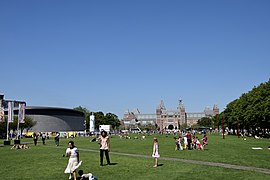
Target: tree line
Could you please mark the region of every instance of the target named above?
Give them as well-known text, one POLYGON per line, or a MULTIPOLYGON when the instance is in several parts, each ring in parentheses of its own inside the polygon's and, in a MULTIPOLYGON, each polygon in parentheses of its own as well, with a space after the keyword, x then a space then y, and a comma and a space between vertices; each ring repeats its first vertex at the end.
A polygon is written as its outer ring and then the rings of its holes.
POLYGON ((90 115, 93 113, 95 117, 95 128, 98 129, 99 125, 111 125, 112 129, 118 129, 120 125, 120 120, 119 122, 118 116, 112 113, 108 113, 104 114, 104 113, 100 111, 98 112, 92 112, 87 109, 87 108, 80 106, 76 107, 75 106, 74 110, 80 111, 84 113, 85 117, 85 125, 87 132, 89 129, 90 115))
POLYGON ((220 128, 222 124, 222 118, 224 121, 224 125, 230 129, 235 129, 246 130, 253 135, 260 133, 264 134, 268 131, 269 133, 270 125, 270 78, 266 83, 262 83, 258 86, 253 87, 253 89, 246 93, 244 93, 238 98, 234 100, 228 104, 223 112, 216 116, 211 118, 204 118, 198 121, 198 125, 201 125, 220 128))
MULTIPOLYGON (((33 127, 36 123, 36 122, 32 120, 29 116, 25 116, 24 123, 20 123, 19 126, 19 127, 21 131, 22 132, 25 128, 26 130, 27 131, 33 127)), ((0 134, 3 138, 4 137, 6 136, 7 126, 7 119, 8 119, 6 115, 5 117, 5 121, 0 123, 0 134)), ((14 120, 13 122, 9 122, 9 131, 12 130, 13 130, 14 133, 17 129, 18 121, 18 116, 14 116, 14 120)))

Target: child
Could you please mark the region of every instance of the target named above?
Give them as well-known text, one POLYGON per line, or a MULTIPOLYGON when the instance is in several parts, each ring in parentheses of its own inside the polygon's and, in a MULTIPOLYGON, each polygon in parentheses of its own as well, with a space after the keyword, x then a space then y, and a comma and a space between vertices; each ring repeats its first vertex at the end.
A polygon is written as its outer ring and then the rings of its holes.
POLYGON ((203 150, 203 147, 200 142, 197 136, 196 138, 196 145, 198 150, 203 150))
POLYGON ((197 149, 197 138, 195 137, 193 137, 192 144, 193 149, 197 149))
POLYGON ((160 156, 158 150, 158 142, 157 138, 154 138, 153 145, 153 151, 152 156, 155 160, 155 165, 152 167, 158 167, 158 159, 160 156))
POLYGON ((182 136, 179 136, 178 140, 179 150, 183 150, 182 144, 181 140, 182 142, 182 136))
POLYGON ((83 170, 79 170, 78 173, 80 176, 80 180, 97 180, 97 177, 93 176, 92 173, 89 173, 85 174, 84 175, 83 170))
POLYGON ((184 135, 183 140, 184 138, 184 149, 187 149, 188 143, 187 137, 184 135))
POLYGON ((207 135, 204 135, 203 140, 202 138, 203 143, 203 147, 206 147, 204 146, 208 145, 207 139, 207 135))

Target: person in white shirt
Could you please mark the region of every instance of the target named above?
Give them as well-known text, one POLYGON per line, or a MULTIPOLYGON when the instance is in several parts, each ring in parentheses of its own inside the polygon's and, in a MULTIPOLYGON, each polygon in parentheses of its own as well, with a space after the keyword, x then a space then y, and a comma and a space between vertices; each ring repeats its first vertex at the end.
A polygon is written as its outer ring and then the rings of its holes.
POLYGON ((101 137, 99 138, 100 150, 100 166, 103 166, 103 159, 104 153, 105 151, 106 161, 107 159, 107 164, 110 165, 109 150, 110 152, 110 143, 108 135, 107 137, 107 133, 106 131, 102 131, 101 133, 101 137))
POLYGON ((79 164, 79 152, 76 146, 75 146, 73 141, 69 141, 67 150, 66 151, 66 157, 70 157, 69 158, 68 164, 64 172, 68 174, 70 174, 69 179, 73 178, 72 177, 72 173, 73 174, 74 180, 76 180, 76 169, 80 166, 81 162, 79 164))

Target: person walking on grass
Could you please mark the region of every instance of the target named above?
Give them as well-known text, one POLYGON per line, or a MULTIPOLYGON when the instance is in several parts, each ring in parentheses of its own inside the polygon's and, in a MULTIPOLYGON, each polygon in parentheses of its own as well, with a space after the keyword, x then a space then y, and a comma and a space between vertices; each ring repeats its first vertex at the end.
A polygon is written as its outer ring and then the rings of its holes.
POLYGON ((69 141, 68 146, 67 150, 66 148, 66 152, 65 156, 70 158, 69 159, 68 164, 64 172, 64 173, 69 174, 70 174, 69 179, 71 179, 73 174, 74 180, 76 180, 76 169, 80 166, 82 162, 79 162, 79 152, 76 146, 75 146, 73 141, 69 141))
POLYGON ((45 144, 46 137, 45 133, 42 133, 41 138, 42 136, 42 140, 44 146, 45 144))
POLYGON ((34 144, 36 147, 38 139, 38 136, 35 132, 33 135, 34 144))
POLYGON ((54 139, 55 139, 55 142, 56 146, 60 146, 59 145, 60 134, 58 133, 57 133, 54 139))
POLYGON ((155 161, 155 165, 152 167, 158 167, 158 159, 160 156, 159 152, 158 151, 158 142, 157 138, 154 138, 153 143, 153 148, 152 157, 153 157, 155 161))
POLYGON ((108 135, 107 137, 107 132, 103 130, 101 133, 101 136, 98 141, 100 145, 100 166, 103 166, 103 162, 104 152, 106 157, 107 163, 107 165, 110 165, 109 150, 110 152, 110 141, 108 135))

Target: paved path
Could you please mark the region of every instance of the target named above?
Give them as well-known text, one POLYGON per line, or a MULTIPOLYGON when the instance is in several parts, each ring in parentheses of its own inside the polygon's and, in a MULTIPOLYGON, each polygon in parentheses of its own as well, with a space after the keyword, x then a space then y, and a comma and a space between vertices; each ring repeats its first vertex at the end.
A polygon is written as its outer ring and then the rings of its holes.
MULTIPOLYGON (((259 173, 269 174, 270 176, 270 169, 253 167, 249 166, 245 166, 235 165, 223 163, 210 162, 194 160, 183 159, 175 158, 161 157, 160 160, 173 161, 188 163, 200 165, 205 165, 209 166, 220 167, 224 168, 240 170, 250 171, 261 172, 259 173)), ((110 154, 118 155, 123 156, 136 157, 149 158, 153 158, 150 156, 138 154, 134 154, 115 152, 110 152, 110 154)), ((78 149, 82 151, 94 152, 98 153, 100 151, 88 149, 80 149, 82 148, 78 149)))

